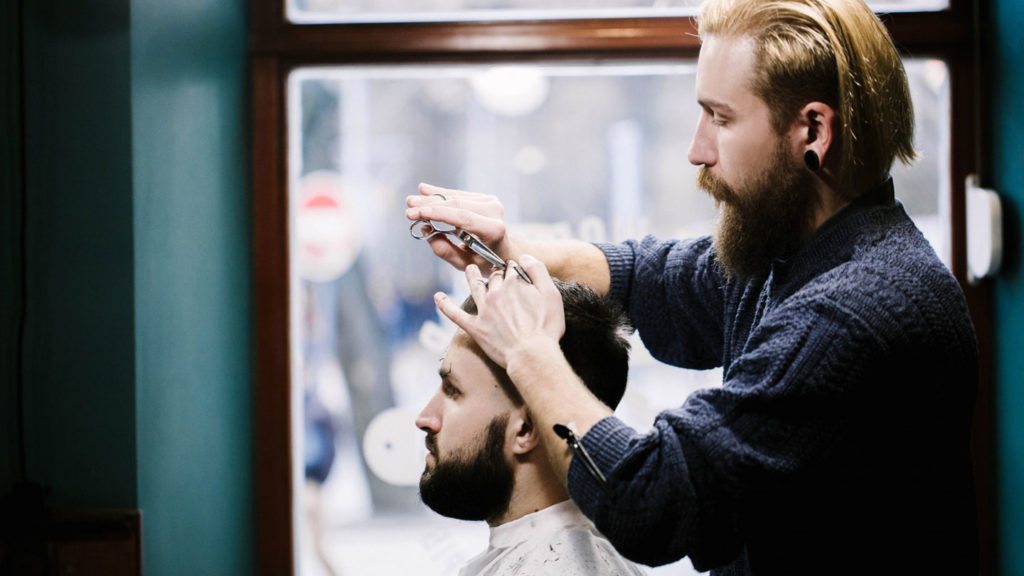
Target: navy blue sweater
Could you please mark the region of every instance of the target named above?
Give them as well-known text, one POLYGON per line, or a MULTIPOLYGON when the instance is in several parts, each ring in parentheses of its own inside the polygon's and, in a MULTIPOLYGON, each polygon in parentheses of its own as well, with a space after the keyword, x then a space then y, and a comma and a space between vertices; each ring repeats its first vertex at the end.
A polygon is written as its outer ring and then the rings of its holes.
POLYGON ((581 509, 626 557, 652 566, 689 556, 697 570, 723 574, 964 574, 976 571, 977 537, 969 439, 977 380, 977 343, 961 288, 893 196, 891 180, 884 188, 833 215, 795 256, 774 263, 766 279, 744 282, 728 281, 718 273, 711 239, 663 242, 653 238, 603 246, 612 274, 611 296, 623 302, 646 347, 657 359, 673 365, 701 369, 723 366, 723 387, 694 392, 681 407, 660 413, 649 432, 639 433, 612 416, 599 422, 581 440, 609 480, 609 497, 576 459, 570 463, 569 490, 581 509))

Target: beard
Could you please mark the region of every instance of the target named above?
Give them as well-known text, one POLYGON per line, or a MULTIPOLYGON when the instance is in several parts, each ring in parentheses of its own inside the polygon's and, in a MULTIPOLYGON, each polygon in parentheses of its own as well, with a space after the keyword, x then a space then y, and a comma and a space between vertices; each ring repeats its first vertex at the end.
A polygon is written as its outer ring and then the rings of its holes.
POLYGON ((816 200, 813 175, 799 162, 789 156, 784 139, 780 138, 767 171, 732 188, 705 167, 699 169, 697 184, 715 200, 721 211, 713 238, 719 269, 727 278, 743 280, 765 277, 774 259, 789 257, 802 245, 808 233, 816 200))
POLYGON ((435 455, 435 465, 433 469, 426 468, 421 477, 419 486, 421 499, 430 508, 441 515, 462 520, 481 521, 490 521, 498 518, 508 510, 513 488, 514 478, 512 468, 504 459, 505 430, 509 419, 507 415, 492 420, 488 426, 482 446, 474 451, 466 449, 460 450, 441 460, 436 448, 436 436, 428 433, 426 444, 431 453, 435 455))

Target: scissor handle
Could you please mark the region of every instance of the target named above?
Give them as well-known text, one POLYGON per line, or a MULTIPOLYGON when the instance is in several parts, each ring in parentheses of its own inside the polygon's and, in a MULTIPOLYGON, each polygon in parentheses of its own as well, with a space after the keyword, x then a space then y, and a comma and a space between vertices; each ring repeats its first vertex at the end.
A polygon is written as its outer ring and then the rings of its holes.
POLYGON ((456 227, 447 223, 427 220, 417 220, 412 223, 410 227, 410 235, 416 240, 428 239, 438 234, 448 234, 456 232, 456 227))

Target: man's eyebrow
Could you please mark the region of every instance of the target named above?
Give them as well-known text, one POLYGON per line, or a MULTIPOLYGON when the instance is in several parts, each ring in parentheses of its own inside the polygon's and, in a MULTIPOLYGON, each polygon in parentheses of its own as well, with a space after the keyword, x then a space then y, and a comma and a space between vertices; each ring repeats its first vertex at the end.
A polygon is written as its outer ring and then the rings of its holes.
POLYGON ((727 103, 722 101, 711 99, 698 99, 698 104, 702 107, 710 109, 718 112, 729 113, 733 113, 734 111, 732 107, 727 103))

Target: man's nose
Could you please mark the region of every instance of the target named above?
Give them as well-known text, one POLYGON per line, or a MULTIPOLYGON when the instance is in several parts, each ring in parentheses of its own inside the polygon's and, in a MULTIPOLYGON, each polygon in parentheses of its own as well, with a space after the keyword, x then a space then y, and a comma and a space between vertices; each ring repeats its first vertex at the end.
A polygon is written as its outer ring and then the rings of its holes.
POLYGON ((440 420, 439 413, 436 408, 437 395, 422 409, 415 421, 415 425, 420 429, 429 433, 438 431, 440 427, 440 420))
POLYGON ((688 161, 695 166, 713 166, 717 161, 717 156, 710 128, 708 125, 708 116, 702 113, 691 142, 688 152, 688 161))

